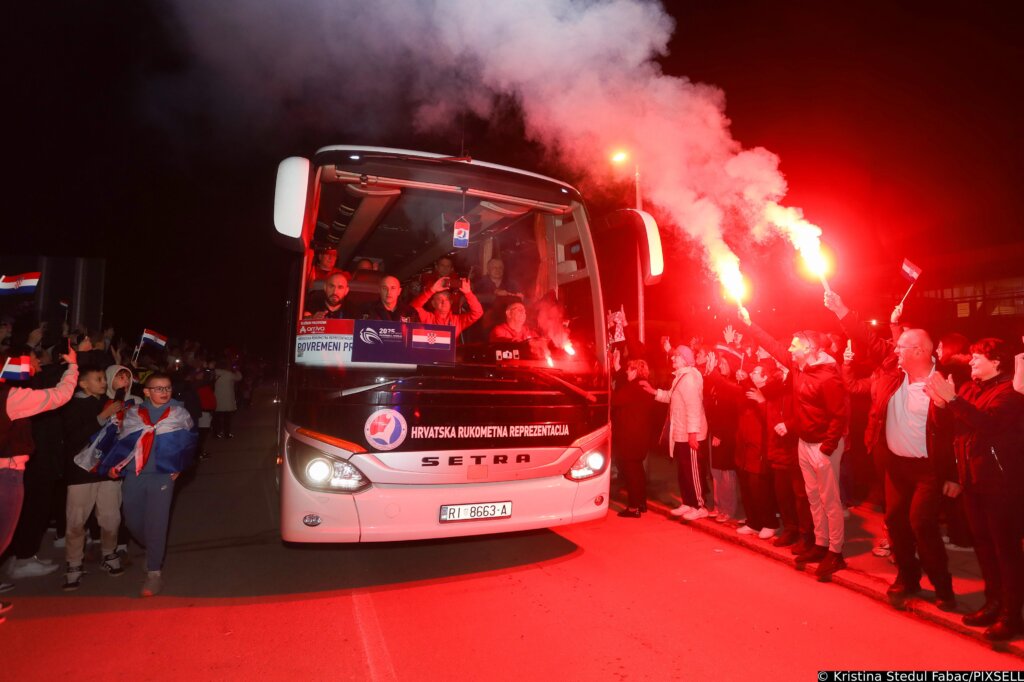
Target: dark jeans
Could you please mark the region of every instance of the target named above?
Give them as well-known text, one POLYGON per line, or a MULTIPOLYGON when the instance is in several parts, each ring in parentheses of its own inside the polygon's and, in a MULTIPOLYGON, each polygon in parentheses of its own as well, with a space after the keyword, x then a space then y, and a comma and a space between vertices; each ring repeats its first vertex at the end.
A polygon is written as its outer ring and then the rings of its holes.
POLYGON ((24 498, 21 513, 10 548, 18 559, 27 559, 37 554, 50 520, 55 487, 58 480, 58 473, 49 467, 33 467, 30 459, 23 478, 24 498))
POLYGON ((771 481, 769 473, 754 473, 741 469, 737 470, 743 504, 746 514, 746 524, 749 528, 759 531, 766 527, 771 528, 777 527, 771 481))
POLYGON ((940 506, 941 513, 945 520, 949 541, 961 547, 974 547, 964 505, 964 495, 954 498, 943 496, 940 506))
POLYGON ((637 508, 645 504, 647 500, 646 489, 646 472, 645 472, 642 459, 620 459, 618 463, 620 471, 624 477, 628 498, 628 506, 632 508, 637 508))
POLYGON ((0 469, 0 556, 5 552, 13 536, 21 510, 23 498, 23 471, 5 467, 0 469))
POLYGON ((229 411, 217 411, 213 413, 212 422, 212 430, 215 435, 227 435, 231 433, 231 424, 233 412, 229 411))
POLYGON ((800 538, 810 544, 814 544, 814 529, 802 473, 798 466, 794 463, 792 467, 782 468, 773 468, 772 473, 774 491, 785 532, 798 532, 800 538))
POLYGON ((673 457, 676 463, 678 481, 683 503, 691 507, 707 507, 705 479, 708 473, 704 469, 704 459, 700 457, 699 450, 692 450, 687 442, 674 442, 673 447, 673 457))
POLYGON ((974 548, 978 558, 985 584, 986 602, 999 602, 1006 616, 1019 621, 1024 600, 1024 557, 1022 553, 1020 529, 1018 523, 1020 497, 1012 493, 1008 488, 992 489, 976 489, 965 490, 965 505, 974 541, 974 548))
POLYGON ((952 589, 952 580, 948 568, 948 560, 939 527, 939 513, 942 483, 935 472, 933 463, 928 458, 910 458, 889 454, 886 464, 886 521, 892 549, 898 570, 899 578, 910 585, 920 580, 922 568, 937 591, 947 592, 952 589))

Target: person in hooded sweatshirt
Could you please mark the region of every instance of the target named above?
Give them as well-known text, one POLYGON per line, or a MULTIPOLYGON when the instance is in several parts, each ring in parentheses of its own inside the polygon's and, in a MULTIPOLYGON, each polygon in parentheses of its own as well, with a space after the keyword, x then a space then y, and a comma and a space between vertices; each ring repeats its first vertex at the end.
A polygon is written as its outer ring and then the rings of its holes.
POLYGON ((816 573, 819 580, 827 581, 835 571, 846 568, 842 553, 845 537, 845 523, 839 489, 839 475, 844 446, 843 436, 847 429, 849 405, 844 384, 835 360, 822 350, 822 336, 813 330, 796 331, 788 348, 752 323, 746 309, 740 308, 740 316, 757 342, 790 371, 788 378, 793 392, 793 415, 791 420, 775 425, 774 430, 781 436, 794 431, 798 437, 798 458, 814 523, 815 546, 796 557, 798 563, 819 562, 816 573))
POLYGON ((175 481, 190 464, 196 448, 198 436, 195 424, 182 404, 172 399, 172 380, 166 373, 153 372, 146 379, 143 391, 146 400, 141 404, 127 408, 116 445, 99 461, 98 471, 113 478, 123 477, 123 511, 126 523, 132 535, 146 550, 147 575, 141 590, 141 596, 147 597, 159 594, 163 585, 162 571, 165 555, 170 513, 175 481))
POLYGON ((84 572, 83 563, 87 520, 94 509, 101 532, 101 545, 103 553, 101 568, 114 577, 124 573, 117 550, 118 531, 121 521, 121 482, 86 470, 74 463, 74 458, 123 406, 121 401, 107 399, 107 382, 104 370, 95 367, 82 369, 78 381, 78 391, 60 414, 66 462, 65 468, 68 486, 66 509, 66 538, 65 553, 67 565, 63 590, 68 591, 79 589, 84 572))

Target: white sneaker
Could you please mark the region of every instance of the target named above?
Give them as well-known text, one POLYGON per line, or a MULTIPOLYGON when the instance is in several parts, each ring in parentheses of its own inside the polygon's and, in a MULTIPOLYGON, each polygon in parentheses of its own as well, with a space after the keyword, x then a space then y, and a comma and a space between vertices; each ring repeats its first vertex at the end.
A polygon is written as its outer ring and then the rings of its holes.
POLYGON ((728 523, 730 520, 730 516, 725 513, 718 513, 715 517, 715 521, 719 523, 728 523))
POLYGON ((140 593, 140 596, 145 597, 151 597, 160 593, 163 586, 162 576, 161 571, 148 571, 147 576, 140 593))
POLYGON ((946 542, 948 543, 944 543, 945 548, 950 551, 964 552, 968 552, 973 551, 973 547, 969 547, 961 546, 951 542, 946 542))
POLYGON ((768 540, 776 536, 776 529, 772 528, 764 527, 758 534, 759 539, 768 540))
POLYGON ((681 504, 681 505, 671 510, 670 509, 670 514, 677 517, 682 516, 691 511, 693 508, 685 504, 681 504))
POLYGON ((8 571, 8 575, 13 579, 20 579, 47 575, 57 570, 60 566, 56 564, 47 564, 40 561, 35 557, 22 560, 16 559, 11 567, 8 571))
POLYGON ((687 521, 693 521, 706 518, 710 515, 706 508, 700 507, 698 508, 692 508, 687 512, 683 514, 682 518, 687 521))
POLYGON ((757 535, 758 531, 755 530, 746 525, 743 525, 737 528, 737 533, 741 535, 757 535))

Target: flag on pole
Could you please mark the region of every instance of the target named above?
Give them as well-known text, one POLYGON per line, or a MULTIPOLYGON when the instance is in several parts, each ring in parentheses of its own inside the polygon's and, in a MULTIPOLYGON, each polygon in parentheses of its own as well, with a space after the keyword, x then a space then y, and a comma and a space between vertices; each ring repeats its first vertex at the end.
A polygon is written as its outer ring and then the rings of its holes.
POLYGON ((904 259, 901 270, 901 274, 910 282, 916 282, 924 270, 907 259, 904 259))
POLYGON ((158 333, 158 332, 148 329, 144 329, 141 339, 140 345, 147 342, 161 348, 165 347, 167 342, 167 336, 158 333))
POLYGON ((28 380, 31 376, 31 364, 29 356, 9 357, 0 370, 0 380, 21 381, 28 380))
POLYGON ((0 295, 9 295, 30 294, 34 293, 39 281, 41 272, 30 272, 16 275, 5 275, 0 278, 0 295))

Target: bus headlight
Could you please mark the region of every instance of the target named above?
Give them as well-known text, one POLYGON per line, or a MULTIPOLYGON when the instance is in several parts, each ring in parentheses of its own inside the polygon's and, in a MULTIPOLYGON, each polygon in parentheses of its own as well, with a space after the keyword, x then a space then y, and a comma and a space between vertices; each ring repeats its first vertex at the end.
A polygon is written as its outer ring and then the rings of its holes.
POLYGON ((338 459, 293 438, 289 438, 287 445, 287 459, 293 475, 304 487, 314 490, 332 492, 358 492, 370 486, 370 482, 356 466, 347 461, 338 459))
POLYGON ((327 460, 320 458, 312 460, 306 467, 305 471, 307 480, 316 485, 322 485, 330 479, 332 471, 331 465, 327 460))
POLYGON ((595 450, 588 452, 584 452, 576 461, 565 475, 569 480, 579 481, 591 478, 599 475, 605 471, 607 467, 609 459, 603 450, 595 450))

